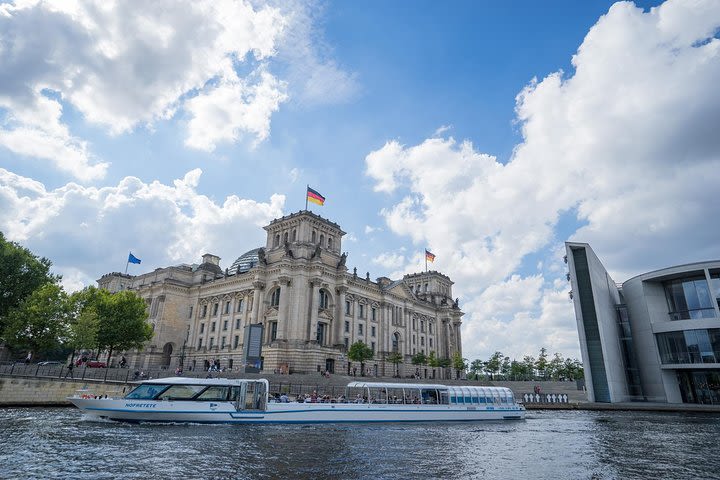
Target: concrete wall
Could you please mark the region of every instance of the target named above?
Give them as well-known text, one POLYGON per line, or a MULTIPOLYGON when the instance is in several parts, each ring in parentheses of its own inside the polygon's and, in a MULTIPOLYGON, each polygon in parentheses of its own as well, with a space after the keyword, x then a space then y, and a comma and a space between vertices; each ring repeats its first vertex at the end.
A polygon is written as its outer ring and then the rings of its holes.
POLYGON ((0 405, 4 407, 18 405, 27 406, 38 405, 68 405, 66 397, 71 396, 79 390, 87 387, 93 394, 116 396, 128 391, 129 386, 120 384, 110 384, 97 382, 77 381, 60 379, 42 378, 0 377, 0 405))

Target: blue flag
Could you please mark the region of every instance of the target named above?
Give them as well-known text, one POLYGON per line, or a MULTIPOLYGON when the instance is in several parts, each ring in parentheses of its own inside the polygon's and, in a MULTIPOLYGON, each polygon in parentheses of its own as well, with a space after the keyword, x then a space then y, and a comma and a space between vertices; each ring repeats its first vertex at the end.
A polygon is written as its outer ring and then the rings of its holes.
POLYGON ((128 259, 128 263, 139 264, 141 264, 141 260, 137 258, 130 252, 129 255, 128 259))

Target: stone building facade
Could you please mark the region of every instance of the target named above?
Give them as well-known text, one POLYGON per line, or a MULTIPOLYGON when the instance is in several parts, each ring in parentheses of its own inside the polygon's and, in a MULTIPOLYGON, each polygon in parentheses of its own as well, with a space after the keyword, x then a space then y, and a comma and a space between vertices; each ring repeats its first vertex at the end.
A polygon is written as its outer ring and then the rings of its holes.
POLYGON ((424 377, 447 378, 453 370, 411 365, 411 357, 418 352, 434 353, 437 358, 451 358, 455 352, 461 353, 461 312, 456 301, 452 300, 452 280, 436 271, 406 275, 396 282, 384 276, 371 281, 369 274, 359 276, 346 267, 347 254, 341 253, 343 232, 339 225, 308 211, 301 211, 275 220, 265 227, 267 238, 265 246, 248 251, 227 268, 221 268, 219 256, 204 254, 201 264, 172 266, 135 276, 118 273, 107 274, 98 280, 99 286, 110 291, 132 289, 146 300, 155 334, 144 350, 125 353, 132 368, 183 367, 206 368, 209 362, 219 360, 222 367, 243 368, 243 330, 252 323, 264 326, 262 348, 263 370, 267 372, 349 372, 347 349, 356 341, 362 341, 375 352, 374 359, 366 363, 367 374, 392 376, 396 367, 385 359, 391 352, 399 352, 404 359, 397 372, 404 376, 418 373, 424 377))

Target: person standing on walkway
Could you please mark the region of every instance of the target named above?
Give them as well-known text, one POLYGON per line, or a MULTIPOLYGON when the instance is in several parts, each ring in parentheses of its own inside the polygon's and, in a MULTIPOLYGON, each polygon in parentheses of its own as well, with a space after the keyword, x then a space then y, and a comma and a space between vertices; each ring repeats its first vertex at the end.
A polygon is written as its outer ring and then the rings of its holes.
POLYGON ((67 371, 64 378, 67 378, 69 374, 69 376, 74 379, 73 372, 74 365, 72 361, 68 364, 67 369, 67 371))

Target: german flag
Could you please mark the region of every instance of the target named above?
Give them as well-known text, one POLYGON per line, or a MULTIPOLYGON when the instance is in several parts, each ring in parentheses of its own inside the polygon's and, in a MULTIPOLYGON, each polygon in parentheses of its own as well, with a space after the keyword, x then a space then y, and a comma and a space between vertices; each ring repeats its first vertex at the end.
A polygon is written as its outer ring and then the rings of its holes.
POLYGON ((426 261, 434 262, 435 256, 435 255, 426 249, 425 250, 426 261))
POLYGON ((314 203, 322 206, 323 205, 325 201, 325 197, 320 194, 320 193, 313 189, 308 186, 307 189, 307 200, 314 203))

